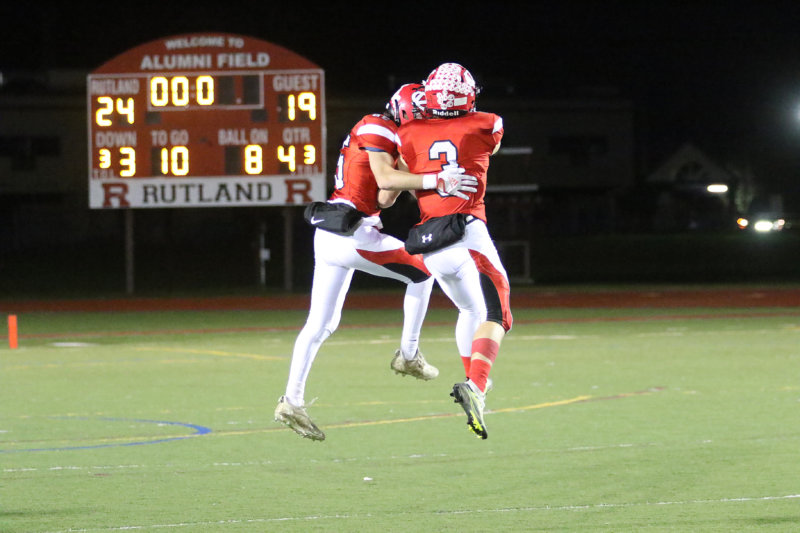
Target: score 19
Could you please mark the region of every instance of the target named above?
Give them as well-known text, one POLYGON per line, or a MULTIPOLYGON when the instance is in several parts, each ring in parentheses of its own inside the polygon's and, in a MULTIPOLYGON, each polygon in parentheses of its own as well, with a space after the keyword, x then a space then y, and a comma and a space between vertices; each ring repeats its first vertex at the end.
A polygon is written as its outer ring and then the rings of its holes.
POLYGON ((280 110, 280 122, 309 121, 315 121, 317 118, 317 104, 315 92, 301 92, 297 94, 279 94, 278 99, 280 110))

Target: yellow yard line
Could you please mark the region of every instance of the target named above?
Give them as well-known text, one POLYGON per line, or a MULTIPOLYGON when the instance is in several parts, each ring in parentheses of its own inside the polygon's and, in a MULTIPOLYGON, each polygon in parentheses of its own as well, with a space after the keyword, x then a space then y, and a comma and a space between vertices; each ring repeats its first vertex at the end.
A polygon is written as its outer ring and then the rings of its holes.
MULTIPOLYGON (((413 422, 443 418, 455 417, 464 415, 464 413, 459 411, 455 411, 450 413, 444 413, 396 419, 364 421, 325 425, 325 429, 347 428, 386 425, 413 422)), ((488 410, 486 414, 523 411, 561 406, 570 404, 583 402, 592 399, 592 396, 585 395, 569 399, 547 402, 525 406, 492 410, 488 410)), ((215 431, 208 436, 222 436, 239 435, 264 432, 274 430, 274 428, 261 428, 263 429, 220 431, 215 431)), ((284 427, 278 429, 289 429, 284 427)))
POLYGON ((586 401, 592 398, 592 396, 586 395, 569 399, 547 402, 520 407, 513 407, 498 409, 487 410, 488 414, 494 413, 509 412, 522 411, 552 407, 560 406, 575 403, 586 401))
POLYGON ((257 354, 230 352, 215 350, 203 350, 183 348, 151 347, 136 347, 135 350, 139 351, 183 353, 206 355, 211 355, 223 357, 239 357, 260 360, 267 360, 274 361, 288 359, 284 356, 272 356, 257 354))
MULTIPOLYGON (((50 441, 40 441, 50 443, 51 447, 55 442, 62 445, 89 442, 102 443, 125 442, 133 440, 139 440, 141 444, 146 444, 148 440, 158 441, 202 437, 220 437, 259 434, 290 429, 277 424, 273 427, 268 427, 234 430, 213 430, 202 435, 190 434, 179 434, 136 436, 116 436, 76 439, 58 439, 50 441)), ((545 402, 524 406, 487 410, 487 414, 505 413, 525 411, 561 406, 592 401, 618 399, 657 392, 661 389, 652 389, 633 393, 622 393, 608 397, 594 397, 590 395, 583 395, 568 399, 545 402)), ((326 425, 325 429, 349 428, 386 425, 455 417, 465 415, 460 410, 447 413, 442 413, 413 417, 393 419, 360 421, 326 425)), ((230 356, 241 356, 241 354, 220 353, 230 356)), ((30 446, 31 442, 39 441, 26 441, 26 445, 30 446)), ((256 356, 260 358, 267 356, 256 356)))

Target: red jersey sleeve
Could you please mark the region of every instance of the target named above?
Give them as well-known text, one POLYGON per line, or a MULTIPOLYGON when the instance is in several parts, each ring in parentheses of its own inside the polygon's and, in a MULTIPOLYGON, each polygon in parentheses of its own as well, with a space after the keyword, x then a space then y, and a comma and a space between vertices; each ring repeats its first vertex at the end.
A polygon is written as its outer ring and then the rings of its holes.
POLYGON ((374 114, 363 117, 351 130, 341 148, 335 174, 335 186, 331 199, 346 200, 354 204, 356 208, 370 216, 380 214, 380 209, 377 205, 378 186, 369 164, 368 151, 377 150, 389 153, 393 158, 397 157, 396 133, 397 127, 394 121, 381 115, 374 114))
POLYGON ((394 157, 397 156, 396 134, 397 128, 396 123, 382 115, 370 115, 365 117, 353 128, 354 138, 357 144, 360 149, 385 151, 394 157))

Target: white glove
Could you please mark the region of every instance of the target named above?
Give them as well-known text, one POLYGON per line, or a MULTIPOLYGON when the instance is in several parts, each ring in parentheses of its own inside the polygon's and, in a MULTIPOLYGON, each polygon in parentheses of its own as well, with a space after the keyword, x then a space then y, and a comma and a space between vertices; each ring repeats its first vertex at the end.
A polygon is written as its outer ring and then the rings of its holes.
POLYGON ((473 176, 464 174, 466 169, 459 167, 447 168, 437 174, 427 174, 423 176, 423 189, 436 189, 441 193, 448 196, 455 196, 465 200, 470 199, 466 192, 477 192, 478 179, 473 176))

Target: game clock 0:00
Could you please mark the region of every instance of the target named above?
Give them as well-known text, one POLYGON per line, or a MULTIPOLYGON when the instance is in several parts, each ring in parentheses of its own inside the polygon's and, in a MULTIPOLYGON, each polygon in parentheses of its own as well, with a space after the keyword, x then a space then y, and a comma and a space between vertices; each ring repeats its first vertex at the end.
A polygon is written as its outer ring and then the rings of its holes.
POLYGON ((123 207, 157 207, 207 205, 247 205, 301 203, 320 197, 319 184, 311 184, 324 176, 324 81, 322 71, 303 65, 291 69, 293 55, 282 49, 242 46, 223 52, 233 36, 219 35, 219 45, 208 50, 212 37, 192 36, 171 39, 189 44, 179 54, 165 55, 169 47, 150 43, 136 55, 133 64, 154 69, 150 72, 125 72, 106 66, 88 77, 90 173, 90 204, 94 207, 110 207, 109 195, 124 191, 123 207), (247 178, 284 178, 256 182, 247 178), (205 65, 222 67, 218 69, 190 68, 205 65), (284 196, 275 190, 290 187, 284 196))

